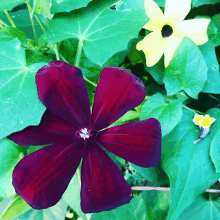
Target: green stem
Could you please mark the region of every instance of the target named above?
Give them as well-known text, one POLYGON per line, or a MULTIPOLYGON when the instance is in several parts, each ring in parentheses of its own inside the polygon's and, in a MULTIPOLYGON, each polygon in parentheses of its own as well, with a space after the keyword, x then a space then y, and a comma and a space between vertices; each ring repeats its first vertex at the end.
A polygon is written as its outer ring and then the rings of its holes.
POLYGON ((3 25, 7 27, 8 26, 5 22, 0 19, 0 24, 3 25))
POLYGON ((36 31, 34 22, 32 12, 32 8, 29 2, 30 1, 26 1, 27 6, 29 11, 30 18, 32 25, 34 36, 35 40, 38 46, 38 41, 36 31))
POLYGON ((57 43, 55 43, 54 51, 56 55, 56 59, 59 60, 60 60, 58 50, 57 43))
POLYGON ((0 22, 0 27, 3 28, 4 27, 0 22))
POLYGON ((75 64, 73 64, 77 67, 79 67, 79 65, 81 57, 83 45, 83 41, 84 40, 80 39, 78 45, 76 56, 75 64))
POLYGON ((88 82, 95 87, 97 87, 97 84, 92 82, 93 81, 91 81, 86 77, 83 75, 84 80, 88 82))
POLYGON ((77 168, 77 173, 80 185, 81 185, 81 176, 79 168, 77 168))
POLYGON ((209 193, 209 201, 212 201, 212 195, 213 194, 209 193))
POLYGON ((64 60, 67 64, 68 62, 65 58, 60 52, 59 54, 63 61, 64 60))
POLYGON ((16 26, 13 21, 9 14, 5 9, 4 12, 12 26, 12 27, 16 28, 16 26))
POLYGON ((218 101, 219 103, 220 101, 218 98, 217 98, 209 94, 210 97, 218 101))
POLYGON ((46 28, 43 23, 40 19, 38 15, 34 15, 36 19, 41 27, 44 33, 46 34, 47 32, 46 28))
POLYGON ((203 115, 205 114, 197 110, 192 109, 184 105, 183 106, 183 107, 189 110, 194 113, 198 113, 203 115))

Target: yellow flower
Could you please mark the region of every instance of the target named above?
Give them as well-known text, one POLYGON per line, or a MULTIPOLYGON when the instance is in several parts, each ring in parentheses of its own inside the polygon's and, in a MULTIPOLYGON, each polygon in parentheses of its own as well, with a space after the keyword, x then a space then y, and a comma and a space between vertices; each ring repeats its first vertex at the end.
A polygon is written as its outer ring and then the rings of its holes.
POLYGON ((204 115, 195 114, 194 117, 193 122, 197 125, 198 125, 203 128, 208 128, 217 120, 214 118, 212 118, 208 115, 202 116, 204 115))
POLYGON ((150 67, 156 64, 160 59, 164 52, 165 58, 165 68, 169 65, 170 60, 171 60, 176 49, 184 37, 190 38, 195 44, 199 45, 203 44, 208 41, 207 29, 210 19, 206 19, 202 18, 190 20, 183 20, 189 12, 191 7, 191 0, 166 0, 165 7, 165 13, 163 14, 161 10, 157 4, 152 0, 145 0, 145 6, 146 14, 150 19, 148 23, 144 25, 143 29, 144 28, 151 31, 153 31, 145 37, 145 38, 136 45, 137 50, 141 50, 145 53, 146 59, 146 65, 150 67))
POLYGON ((200 134, 199 138, 192 143, 196 144, 200 141, 204 139, 208 134, 209 133, 211 124, 212 124, 217 120, 214 118, 212 118, 208 115, 202 116, 204 115, 200 115, 196 113, 194 116, 193 122, 197 125, 199 125, 201 131, 200 134))

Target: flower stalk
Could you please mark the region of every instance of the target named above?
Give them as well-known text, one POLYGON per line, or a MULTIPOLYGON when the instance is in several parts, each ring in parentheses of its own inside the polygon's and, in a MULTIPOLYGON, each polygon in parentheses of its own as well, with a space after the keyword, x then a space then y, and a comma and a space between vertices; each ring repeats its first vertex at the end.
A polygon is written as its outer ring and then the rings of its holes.
POLYGON ((76 58, 74 66, 79 67, 79 65, 81 57, 83 45, 83 41, 84 40, 80 39, 78 45, 76 56, 76 58))
POLYGON ((12 19, 7 11, 8 10, 4 10, 4 12, 12 26, 12 27, 16 28, 16 26, 12 19))
MULTIPOLYGON (((135 186, 131 188, 133 189, 131 190, 140 190, 140 191, 144 190, 151 191, 151 190, 158 191, 170 191, 170 187, 158 187, 142 186, 135 186)), ((204 192, 215 193, 220 193, 220 190, 214 189, 208 189, 204 192)))
POLYGON ((29 13, 31 22, 32 24, 33 31, 35 40, 35 41, 38 45, 38 40, 35 26, 33 18, 32 9, 31 5, 30 5, 29 1, 26 2, 28 9, 29 13))
POLYGON ((0 19, 0 22, 1 26, 6 26, 7 27, 8 26, 5 22, 0 19))

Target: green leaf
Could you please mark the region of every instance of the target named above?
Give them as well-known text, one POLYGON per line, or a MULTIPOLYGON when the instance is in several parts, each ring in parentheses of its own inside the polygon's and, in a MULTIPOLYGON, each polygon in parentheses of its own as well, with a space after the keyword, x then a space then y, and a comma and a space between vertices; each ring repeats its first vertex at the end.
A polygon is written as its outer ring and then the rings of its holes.
POLYGON ((219 46, 220 44, 220 14, 218 14, 212 17, 212 21, 209 23, 207 33, 210 40, 217 46, 219 46))
POLYGON ((145 102, 142 108, 140 119, 143 120, 147 119, 152 117, 158 119, 161 124, 162 131, 162 135, 164 136, 171 132, 174 127, 180 122, 182 114, 182 102, 179 100, 175 100, 171 101, 168 105, 165 101, 165 99, 162 94, 158 93, 154 95, 150 97, 150 99, 145 102))
POLYGON ((129 41, 137 36, 140 30, 149 20, 145 14, 144 1, 140 0, 135 1, 127 0, 123 2, 121 6, 116 6, 115 11, 109 8, 116 0, 106 1, 99 1, 101 0, 92 2, 88 7, 81 9, 76 12, 74 11, 68 14, 57 14, 54 19, 51 20, 47 37, 48 41, 55 42, 71 38, 75 38, 79 39, 81 44, 83 44, 83 50, 87 58, 97 65, 102 65, 111 57, 118 52, 126 49, 129 41), (128 7, 124 8, 125 3, 128 7))
POLYGON ((205 83, 207 79, 207 73, 208 69, 204 58, 202 54, 197 45, 196 45, 188 38, 184 38, 180 45, 178 47, 174 54, 174 56, 169 65, 165 71, 165 75, 164 79, 165 85, 168 95, 173 95, 177 93, 183 89, 187 94, 193 98, 197 99, 199 92, 201 92, 204 87, 205 83))
POLYGON ((165 220, 168 212, 170 200, 170 192, 168 191, 143 191, 140 195, 144 200, 146 207, 146 212, 147 216, 146 220, 165 220))
POLYGON ((200 46, 200 49, 205 59, 206 63, 208 67, 208 75, 207 79, 203 92, 209 93, 220 94, 220 82, 219 65, 216 56, 215 48, 215 44, 213 42, 209 41, 207 43, 200 46))
POLYGON ((129 216, 129 219, 135 220, 139 220, 146 219, 146 208, 144 200, 141 196, 137 196, 130 201, 130 203, 114 209, 110 211, 108 211, 97 213, 91 214, 91 216, 90 220, 110 220, 127 219, 129 216))
POLYGON ((139 112, 131 110, 127 112, 122 116, 122 117, 112 124, 109 126, 111 127, 126 123, 133 121, 136 119, 138 119, 140 115, 139 112))
POLYGON ((22 198, 17 195, 16 194, 14 198, 13 198, 11 202, 6 208, 0 217, 1 219, 2 220, 6 220, 11 219, 27 211, 32 208, 22 199, 22 198))
POLYGON ((52 13, 65 12, 70 12, 70 11, 84 7, 85 7, 89 4, 88 3, 92 1, 93 0, 73 0, 75 1, 69 0, 52 0, 52 4, 51 11, 52 13))
POLYGON ((145 66, 147 67, 145 67, 146 71, 148 71, 150 74, 158 84, 161 84, 159 85, 163 84, 164 75, 165 71, 164 62, 164 58, 161 58, 158 63, 157 62, 154 66, 150 67, 145 66))
MULTIPOLYGON (((20 11, 10 12, 9 13, 9 14, 13 20, 17 28, 18 29, 23 32, 24 32, 28 39, 29 38, 34 39, 33 31, 31 22, 30 17, 28 10, 18 10, 20 11)), ((35 18, 34 16, 33 18, 37 35, 37 37, 40 37, 43 33, 43 32, 39 24, 35 18)), ((9 24, 8 20, 5 14, 0 15, 0 19, 2 19, 5 23, 9 24)), ((39 17, 45 25, 45 21, 43 16, 41 15, 39 15, 39 17)))
POLYGON ((145 180, 147 180, 155 184, 156 185, 158 185, 157 176, 157 175, 156 171, 154 167, 148 168, 144 168, 136 165, 132 163, 129 163, 135 171, 136 170, 145 180))
POLYGON ((216 133, 211 143, 210 155, 215 166, 216 172, 219 173, 220 173, 220 128, 216 133))
POLYGON ((165 5, 165 0, 155 0, 155 1, 160 7, 164 7, 165 5))
POLYGON ((67 204, 70 205, 71 208, 83 219, 87 220, 86 215, 82 212, 80 204, 81 202, 80 194, 81 186, 80 180, 77 171, 72 179, 69 184, 67 189, 63 195, 63 197, 62 197, 67 204))
POLYGON ((25 56, 25 52, 20 43, 17 39, 15 39, 7 42, 0 42, 0 72, 1 76, 0 81, 0 108, 1 112, 0 117, 0 139, 14 132, 19 131, 30 125, 35 125, 39 124, 41 118, 46 108, 40 101, 37 94, 37 90, 35 82, 35 74, 40 68, 47 63, 42 63, 34 64, 28 67, 26 65, 25 56))
POLYGON ((11 0, 3 1, 5 0, 1 1, 0 2, 0 11, 7 10, 11 10, 15 7, 19 5, 24 3, 26 0, 11 0))
POLYGON ((27 39, 24 33, 21 31, 15 28, 11 27, 5 27, 1 29, 0 30, 0 41, 9 41, 16 38, 21 41, 22 44, 25 45, 27 44, 27 39))
POLYGON ((18 145, 11 141, 5 138, 5 139, 0 140, 0 201, 11 196, 15 194, 14 187, 13 189, 12 182, 12 173, 14 168, 18 162, 23 156, 23 155, 19 150, 18 145))
POLYGON ((191 4, 195 7, 197 7, 203 5, 210 4, 214 4, 219 3, 219 0, 192 0, 191 4))
POLYGON ((53 15, 50 13, 50 9, 52 4, 52 1, 50 0, 33 0, 33 13, 37 14, 41 14, 45 16, 50 19, 52 19, 53 15))
MULTIPOLYGON (((198 195, 202 193, 218 180, 220 174, 216 174, 213 164, 209 155, 210 145, 211 140, 216 131, 216 127, 220 124, 214 124, 211 131, 205 138, 197 144, 193 144, 194 140, 198 139, 200 131, 198 126, 197 126, 192 122, 194 115, 191 111, 184 109, 181 121, 173 131, 162 140, 162 167, 169 177, 171 189, 171 199, 170 208, 167 220, 176 220, 181 213, 190 205, 191 205, 198 195)), ((217 113, 220 114, 220 110, 212 109, 208 113, 211 117, 215 117, 217 113)))
POLYGON ((210 199, 208 200, 201 196, 199 196, 192 204, 192 205, 185 210, 180 216, 178 219, 179 220, 184 220, 188 219, 191 220, 218 220, 220 215, 220 198, 219 198, 215 200, 210 199))
POLYGON ((36 210, 31 208, 31 209, 15 218, 12 219, 14 220, 28 220, 26 219, 35 220, 61 220, 65 219, 67 207, 67 204, 61 199, 56 205, 51 207, 47 209, 41 210, 36 210))
POLYGON ((50 62, 51 61, 52 61, 49 57, 40 52, 31 50, 26 50, 26 61, 27 65, 30 65, 38 63, 45 63, 45 64, 50 62))

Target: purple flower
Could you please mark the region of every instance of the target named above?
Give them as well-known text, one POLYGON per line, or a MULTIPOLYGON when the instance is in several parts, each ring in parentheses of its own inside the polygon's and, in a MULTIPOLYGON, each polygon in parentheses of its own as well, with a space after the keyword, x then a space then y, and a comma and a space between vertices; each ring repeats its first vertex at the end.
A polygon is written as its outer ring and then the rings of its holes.
POLYGON ((39 70, 36 75, 36 81, 39 97, 42 102, 47 108, 42 118, 41 123, 37 126, 30 126, 19 132, 12 134, 8 138, 20 145, 35 145, 52 144, 24 157, 16 166, 13 172, 13 185, 18 195, 22 197, 27 203, 35 209, 44 209, 53 206, 60 200, 76 170, 82 158, 81 179, 81 208, 84 213, 90 213, 110 210, 127 203, 132 199, 132 191, 129 185, 118 168, 104 151, 101 146, 120 157, 137 165, 144 167, 151 167, 156 166, 159 162, 161 154, 161 132, 160 123, 155 119, 151 118, 147 120, 129 123, 105 129, 104 129, 117 120, 128 111, 139 105, 145 99, 145 88, 143 84, 137 77, 125 70, 113 67, 107 67, 103 69, 95 94, 93 109, 91 115, 89 99, 85 83, 81 71, 77 68, 62 61, 53 61, 39 70))

